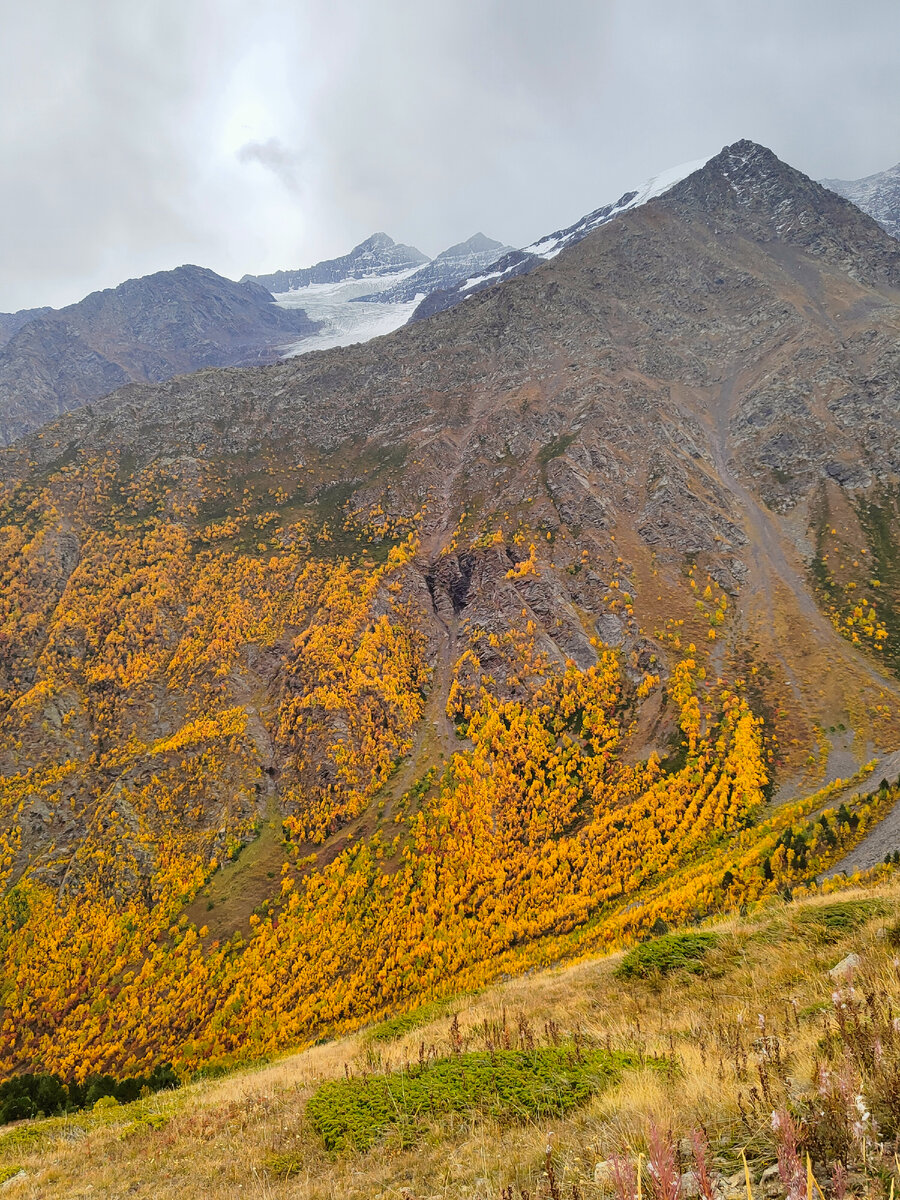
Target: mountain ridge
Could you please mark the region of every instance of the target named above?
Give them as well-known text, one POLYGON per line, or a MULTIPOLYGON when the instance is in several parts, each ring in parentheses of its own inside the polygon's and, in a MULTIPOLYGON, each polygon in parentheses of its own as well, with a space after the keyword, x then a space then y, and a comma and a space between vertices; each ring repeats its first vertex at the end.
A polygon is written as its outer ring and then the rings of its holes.
POLYGON ((428 257, 414 247, 399 244, 382 232, 371 235, 344 255, 317 263, 310 267, 257 275, 245 274, 240 282, 256 282, 272 293, 283 293, 314 284, 334 283, 350 279, 364 279, 369 276, 409 271, 429 263, 428 257))
POLYGON ((825 801, 790 803, 900 742, 900 572, 895 543, 900 465, 898 246, 874 221, 753 143, 736 142, 657 199, 619 214, 532 271, 376 341, 262 367, 205 371, 158 385, 131 385, 0 452, 0 523, 11 531, 0 547, 0 762, 5 840, 0 859, 24 917, 3 951, 25 981, 26 1006, 0 1040, 0 1064, 128 1072, 168 1056, 187 1068, 309 1040, 401 1006, 586 946, 644 936, 657 920, 687 920, 804 882, 809 860, 782 841, 825 801))
POLYGON ((512 252, 513 248, 488 238, 483 233, 477 233, 465 241, 449 247, 408 277, 387 289, 357 299, 356 303, 377 302, 399 302, 410 301, 421 295, 426 297, 436 291, 442 291, 454 286, 469 275, 492 264, 501 256, 512 252))
POLYGON ((482 274, 473 278, 463 279, 457 284, 425 297, 410 319, 415 322, 451 307, 481 290, 530 272, 542 262, 581 240, 603 224, 644 203, 654 196, 666 191, 679 179, 702 166, 706 159, 700 159, 669 169, 650 179, 640 188, 627 191, 617 201, 606 204, 581 217, 569 226, 545 235, 521 249, 510 249, 493 263, 486 263, 482 274))
POLYGON ((828 179, 821 181, 823 185, 843 196, 878 221, 881 226, 895 238, 900 238, 900 163, 888 169, 857 180, 828 179))
POLYGON ((155 381, 208 366, 220 366, 275 357, 287 340, 318 328, 301 310, 281 310, 264 289, 252 283, 236 284, 205 268, 188 265, 160 272, 96 292, 60 310, 31 310, 11 315, 5 326, 12 334, 0 351, 0 440, 11 441, 66 410, 97 399, 131 380, 155 381))

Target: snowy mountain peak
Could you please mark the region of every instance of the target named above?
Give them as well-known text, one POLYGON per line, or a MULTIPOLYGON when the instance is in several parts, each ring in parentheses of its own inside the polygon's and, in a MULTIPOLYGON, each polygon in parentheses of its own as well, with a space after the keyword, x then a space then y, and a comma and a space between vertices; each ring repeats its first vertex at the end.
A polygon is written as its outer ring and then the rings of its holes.
POLYGON ((509 249, 501 243, 485 236, 482 232, 478 232, 465 241, 449 247, 437 255, 433 261, 438 262, 443 260, 461 258, 472 255, 480 255, 492 252, 495 256, 509 249))
POLYGON ((357 298, 360 302, 375 303, 396 303, 413 301, 417 296, 421 299, 435 292, 453 288, 463 280, 482 270, 502 256, 510 252, 512 248, 490 238, 479 232, 463 242, 454 245, 441 252, 433 260, 399 282, 378 292, 357 298))
POLYGON ((826 179, 821 181, 822 185, 842 196, 872 217, 893 237, 900 238, 900 163, 886 170, 857 180, 826 179))
POLYGON ((374 252, 393 249, 397 245, 390 236, 383 232, 376 232, 357 246, 351 251, 351 255, 361 252, 374 252))
POLYGON ((358 343, 392 331, 405 323, 423 298, 436 290, 450 288, 510 249, 479 232, 464 242, 451 246, 431 261, 398 269, 390 264, 394 250, 401 249, 383 235, 375 235, 352 252, 347 258, 355 256, 354 269, 357 273, 337 281, 306 284, 275 296, 280 305, 291 308, 300 306, 322 324, 318 332, 291 345, 284 352, 291 356, 313 350, 358 343), (359 272, 358 267, 365 259, 389 264, 375 273, 359 272))
POLYGON ((429 258, 416 248, 397 243, 383 232, 377 232, 356 246, 347 254, 334 259, 322 261, 308 268, 282 270, 266 275, 245 275, 241 282, 252 281, 260 284, 273 294, 289 292, 315 284, 335 284, 372 277, 379 277, 413 269, 430 262, 429 258))

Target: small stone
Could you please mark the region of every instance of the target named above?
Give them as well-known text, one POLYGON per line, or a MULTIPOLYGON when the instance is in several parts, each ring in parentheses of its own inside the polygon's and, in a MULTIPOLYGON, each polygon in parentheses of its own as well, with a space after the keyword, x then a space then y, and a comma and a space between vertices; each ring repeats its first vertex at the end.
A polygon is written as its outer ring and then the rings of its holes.
POLYGON ((861 957, 853 951, 828 971, 828 975, 834 979, 842 979, 851 976, 858 970, 862 963, 861 957))
POLYGON ((4 1180, 0 1185, 0 1190, 5 1189, 18 1182, 24 1181, 27 1177, 27 1173, 23 1168, 15 1174, 4 1180))
POLYGON ((680 1188, 680 1195, 687 1200, 694 1200, 700 1193, 699 1179, 697 1175, 694 1171, 687 1171, 681 1175, 680 1188))
POLYGON ((762 1173, 760 1181, 764 1183, 777 1178, 779 1173, 779 1169, 777 1165, 773 1164, 765 1169, 762 1173))

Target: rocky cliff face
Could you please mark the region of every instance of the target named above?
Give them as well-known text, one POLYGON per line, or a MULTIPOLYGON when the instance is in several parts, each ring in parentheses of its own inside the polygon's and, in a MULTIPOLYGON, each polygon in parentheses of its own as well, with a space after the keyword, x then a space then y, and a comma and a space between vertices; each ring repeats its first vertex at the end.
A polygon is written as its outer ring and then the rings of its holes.
POLYGON ((14 313, 0 313, 0 347, 4 346, 21 327, 31 321, 53 311, 48 307, 23 310, 14 313))
POLYGON ((186 266, 123 283, 118 288, 96 292, 63 310, 35 310, 12 315, 5 327, 14 331, 0 353, 0 437, 7 443, 59 414, 96 399, 130 381, 159 381, 201 368, 272 360, 283 345, 317 329, 301 309, 281 310, 263 288, 253 283, 236 284, 200 267, 186 266))
POLYGON ((41 318, 26 323, 11 339, 0 356, 0 440, 4 445, 69 410, 108 394, 128 382, 130 377, 126 371, 86 344, 74 327, 59 319, 41 318))
POLYGON ((887 170, 858 180, 844 180, 830 179, 821 181, 824 186, 846 198, 877 221, 893 237, 900 238, 900 164, 887 170))
POLYGON ((428 263, 429 259, 416 248, 396 243, 385 233, 376 233, 355 247, 347 254, 331 260, 325 260, 311 267, 280 271, 263 275, 245 275, 241 282, 254 281, 273 293, 282 293, 315 284, 330 284, 409 271, 428 263))

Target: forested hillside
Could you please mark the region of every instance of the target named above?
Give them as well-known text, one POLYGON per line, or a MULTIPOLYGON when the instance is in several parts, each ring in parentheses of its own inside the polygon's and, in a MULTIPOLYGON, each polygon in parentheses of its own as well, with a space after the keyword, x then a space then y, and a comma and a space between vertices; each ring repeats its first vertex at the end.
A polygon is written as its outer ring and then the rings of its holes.
POLYGON ((35 433, 0 458, 0 723, 3 1004, 0 1063, 5 1071, 41 1068, 75 1080, 97 1072, 130 1078, 169 1060, 178 1072, 263 1055, 486 980, 810 883, 894 807, 896 787, 865 764, 898 747, 897 534, 900 247, 870 219, 752 143, 737 143, 664 196, 619 217, 541 268, 382 340, 261 369, 205 371, 157 386, 130 386, 35 433), (856 798, 832 782, 860 771, 856 798))

